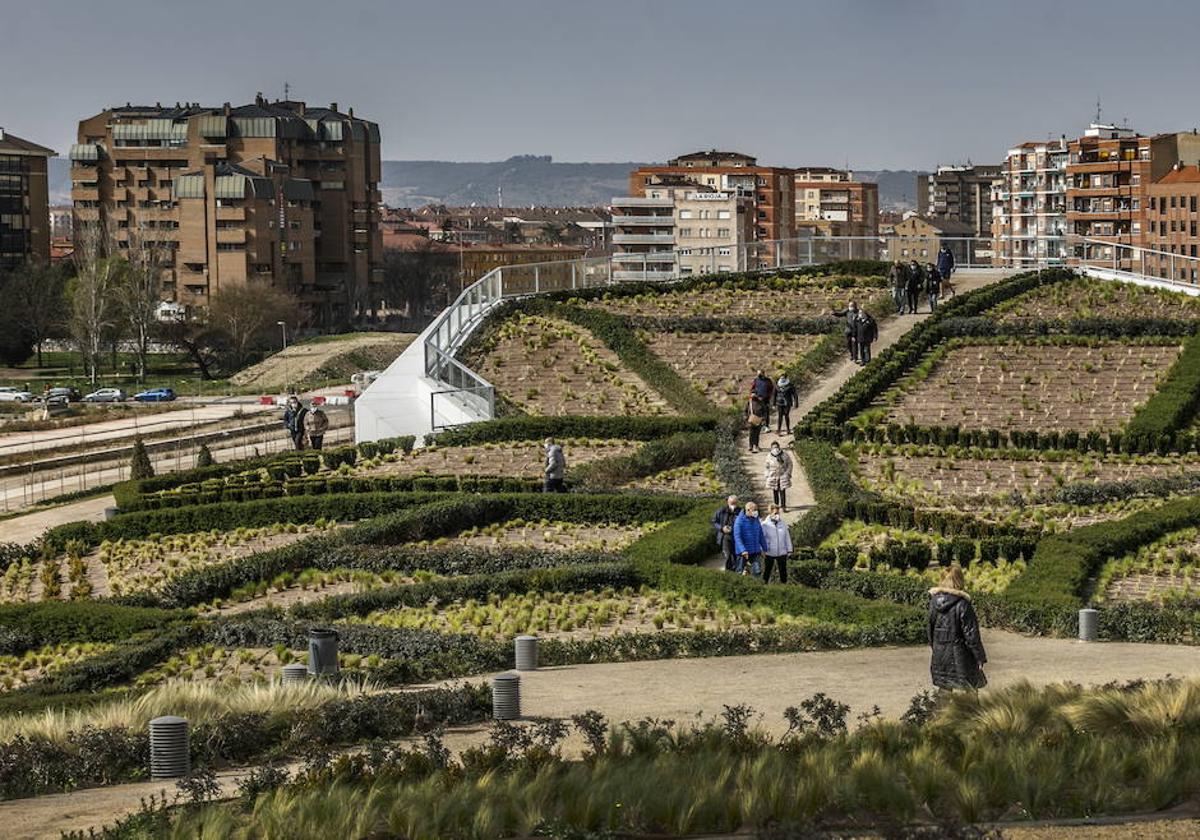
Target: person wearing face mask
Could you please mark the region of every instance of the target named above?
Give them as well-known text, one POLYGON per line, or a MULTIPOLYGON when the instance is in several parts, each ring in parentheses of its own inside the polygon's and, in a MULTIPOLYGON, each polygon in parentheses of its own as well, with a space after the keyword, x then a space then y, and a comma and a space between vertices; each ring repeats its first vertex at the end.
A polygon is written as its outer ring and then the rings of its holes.
POLYGON ((784 521, 778 505, 772 504, 769 508, 769 514, 762 526, 765 548, 765 557, 763 571, 763 583, 769 583, 774 569, 777 565, 779 572, 779 582, 787 583, 787 560, 793 548, 788 524, 784 521))
POLYGON ((778 441, 772 443, 766 460, 765 471, 765 478, 767 486, 773 493, 773 501, 786 513, 786 493, 791 484, 793 466, 791 457, 783 450, 778 441))
POLYGON ((734 524, 734 539, 737 556, 736 572, 743 575, 760 575, 761 558, 764 550, 763 529, 759 517, 756 503, 748 502, 744 510, 737 518, 734 524))
POLYGON ((308 412, 297 396, 293 395, 288 398, 283 418, 283 423, 289 434, 296 450, 303 450, 305 438, 305 422, 308 412))
POLYGON ((737 496, 731 495, 727 497, 726 504, 721 506, 710 520, 715 532, 717 545, 721 549, 724 559, 726 571, 734 571, 736 567, 736 553, 734 544, 733 527, 741 511, 737 496))

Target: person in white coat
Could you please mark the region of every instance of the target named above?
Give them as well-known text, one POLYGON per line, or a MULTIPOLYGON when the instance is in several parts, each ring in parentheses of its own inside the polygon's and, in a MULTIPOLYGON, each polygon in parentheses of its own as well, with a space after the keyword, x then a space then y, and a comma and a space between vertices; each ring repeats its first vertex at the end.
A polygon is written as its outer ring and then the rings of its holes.
POLYGON ((779 504, 770 504, 768 517, 762 522, 765 550, 765 560, 763 572, 763 582, 769 584, 774 567, 778 566, 780 583, 787 583, 787 560, 793 548, 788 525, 782 517, 779 504))

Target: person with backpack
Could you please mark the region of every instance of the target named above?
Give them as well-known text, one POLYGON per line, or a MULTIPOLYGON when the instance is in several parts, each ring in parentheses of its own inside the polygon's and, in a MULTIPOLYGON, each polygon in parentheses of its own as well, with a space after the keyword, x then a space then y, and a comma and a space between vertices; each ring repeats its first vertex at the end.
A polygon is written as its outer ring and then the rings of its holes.
POLYGON ((903 314, 906 296, 906 268, 898 261, 894 261, 889 269, 888 280, 892 293, 893 302, 896 308, 896 315, 903 314))
POLYGON ((988 683, 981 667, 988 661, 981 639, 979 623, 969 595, 964 591, 965 582, 962 570, 956 563, 945 570, 938 587, 931 588, 928 619, 928 638, 931 649, 931 679, 936 687, 945 689, 982 688, 988 683))
POLYGON ((736 556, 733 530, 737 519, 741 512, 737 496, 730 494, 724 504, 713 515, 711 522, 715 532, 717 545, 721 549, 724 560, 725 570, 731 572, 736 569, 736 556))
POLYGON ((856 323, 856 339, 859 350, 858 364, 865 365, 871 361, 871 346, 878 337, 878 329, 876 320, 865 309, 860 311, 859 317, 856 323))
POLYGON ((849 355, 852 361, 856 361, 858 356, 856 340, 857 331, 856 328, 856 322, 858 315, 858 307, 856 302, 852 300, 848 302, 846 309, 833 312, 834 317, 840 317, 845 318, 846 323, 844 329, 849 355))
POLYGON ((945 243, 942 243, 937 254, 936 265, 944 287, 943 291, 950 297, 954 297, 954 291, 951 281, 951 277, 955 268, 955 259, 952 252, 945 243))
POLYGON ((919 294, 924 284, 924 279, 921 267, 914 258, 908 265, 906 273, 906 306, 908 314, 916 314, 918 304, 919 294))
POLYGON ((304 426, 311 450, 321 450, 323 445, 323 438, 330 425, 327 414, 319 406, 314 406, 307 414, 304 419, 304 426))
POLYGON ((545 476, 543 492, 566 493, 565 480, 566 460, 562 447, 551 438, 547 438, 544 443, 546 462, 544 472, 545 476))
POLYGON ((777 415, 777 435, 782 433, 785 426, 787 434, 791 434, 790 427, 790 412, 792 408, 798 406, 798 395, 794 385, 785 373, 780 376, 775 386, 775 404, 777 415))
POLYGON ((933 264, 929 264, 926 268, 926 282, 925 289, 930 308, 931 314, 936 312, 937 305, 940 294, 942 278, 938 268, 933 264))

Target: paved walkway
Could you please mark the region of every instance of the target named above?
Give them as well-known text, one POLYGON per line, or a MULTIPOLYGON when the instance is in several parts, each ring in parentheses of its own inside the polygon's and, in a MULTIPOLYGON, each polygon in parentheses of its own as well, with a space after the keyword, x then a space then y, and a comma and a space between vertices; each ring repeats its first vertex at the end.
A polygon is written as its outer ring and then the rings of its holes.
POLYGON ((98 497, 87 499, 0 521, 0 541, 27 544, 52 527, 76 521, 87 521, 98 522, 104 520, 104 508, 115 506, 115 501, 110 493, 98 497))

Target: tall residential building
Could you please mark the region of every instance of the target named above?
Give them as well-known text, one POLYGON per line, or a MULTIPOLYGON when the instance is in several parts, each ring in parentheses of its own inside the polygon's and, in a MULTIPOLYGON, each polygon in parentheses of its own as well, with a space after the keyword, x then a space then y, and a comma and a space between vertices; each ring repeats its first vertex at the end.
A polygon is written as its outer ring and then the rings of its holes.
POLYGON ((731 190, 717 190, 707 185, 681 178, 656 176, 656 182, 646 186, 646 195, 614 198, 612 203, 613 245, 616 250, 612 257, 616 280, 655 279, 677 274, 685 275, 744 270, 755 257, 753 246, 755 223, 751 198, 731 190))
POLYGON ((48 182, 48 159, 55 155, 54 151, 22 139, 0 128, 0 269, 9 269, 26 262, 48 262, 50 258, 50 244, 48 182))
POLYGON ((1066 216, 1071 262, 1084 262, 1130 270, 1140 267, 1140 258, 1135 258, 1134 249, 1146 246, 1148 241, 1148 201, 1150 185, 1164 176, 1176 166, 1200 164, 1200 135, 1193 133, 1162 134, 1151 136, 1138 135, 1131 129, 1093 123, 1082 137, 1068 143, 1066 216))
POLYGON ((1066 226, 1066 168, 1068 157, 1066 137, 1056 140, 1026 142, 1009 150, 999 176, 993 183, 992 205, 993 265, 1017 267, 1063 262, 1066 256, 1065 238, 1066 226))
POLYGON ((380 148, 377 124, 340 111, 335 103, 326 109, 295 101, 267 101, 260 94, 252 105, 207 107, 196 104, 117 107, 81 121, 71 155, 77 239, 82 224, 96 222, 125 249, 133 242, 155 246, 164 255, 163 300, 188 309, 206 306, 216 294, 234 284, 259 283, 283 288, 297 295, 313 324, 325 327, 342 324, 379 306, 382 276, 379 213, 380 148))
POLYGON ((961 166, 939 166, 934 173, 918 177, 917 188, 918 214, 927 218, 957 221, 970 226, 974 231, 974 236, 981 238, 990 238, 992 225, 992 182, 1001 175, 1002 167, 998 165, 974 165, 961 166))
POLYGON ((878 184, 853 180, 853 172, 825 167, 797 168, 794 174, 796 225, 798 231, 806 229, 818 235, 835 236, 874 237, 878 236, 878 184))
MULTIPOLYGON (((630 197, 646 196, 648 188, 670 178, 683 178, 714 191, 732 193, 739 197, 749 198, 754 240, 762 242, 795 238, 794 172, 789 168, 760 166, 754 157, 738 153, 712 150, 692 153, 669 160, 666 165, 644 166, 630 174, 630 197)), ((758 263, 766 265, 781 252, 768 245, 755 249, 758 263)))
POLYGON ((1135 271, 1160 277, 1194 284, 1200 281, 1200 210, 1200 167, 1179 165, 1148 187, 1146 236, 1144 242, 1147 249, 1140 251, 1135 271))

